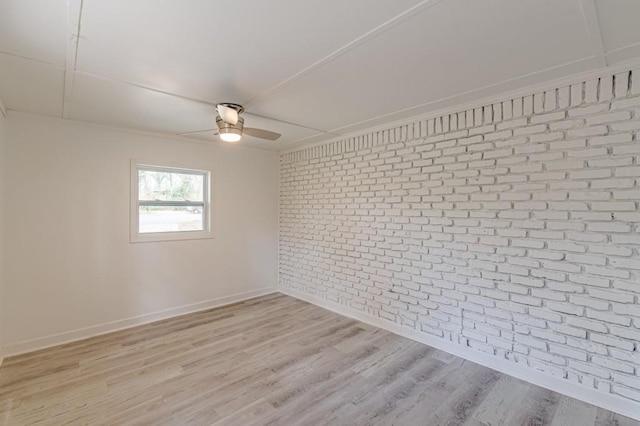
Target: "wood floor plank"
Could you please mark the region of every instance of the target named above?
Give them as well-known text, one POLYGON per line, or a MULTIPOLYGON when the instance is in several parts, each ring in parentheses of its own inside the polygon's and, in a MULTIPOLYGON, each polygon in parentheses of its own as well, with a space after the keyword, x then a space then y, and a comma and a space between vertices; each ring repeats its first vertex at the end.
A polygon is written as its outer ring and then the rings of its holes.
POLYGON ((483 426, 531 424, 572 425, 640 425, 632 420, 509 377, 443 352, 281 294, 273 294, 230 305, 161 321, 7 359, 0 370, 0 425, 261 425, 454 425, 483 426))
POLYGON ((560 400, 554 416, 551 422, 551 426, 570 426, 584 424, 590 425, 595 423, 597 407, 588 404, 565 396, 562 396, 560 400))
POLYGON ((597 410, 595 426, 636 426, 640 423, 621 415, 599 408, 597 410))
POLYGON ((426 424, 443 425, 461 425, 465 423, 477 409, 483 400, 490 392, 500 378, 500 373, 475 365, 473 369, 473 373, 466 382, 458 386, 452 391, 447 399, 443 401, 440 405, 426 420, 426 424))
MULTIPOLYGON (((507 418, 512 412, 512 407, 522 405, 526 393, 530 386, 529 384, 520 380, 507 376, 503 376, 478 408, 473 418, 483 424, 489 425, 504 424, 507 418)), ((473 420, 467 423, 473 424, 473 420)))
POLYGON ((549 425, 551 422, 560 399, 561 395, 543 388, 532 386, 526 393, 517 411, 512 411, 505 421, 506 424, 540 425, 549 425))

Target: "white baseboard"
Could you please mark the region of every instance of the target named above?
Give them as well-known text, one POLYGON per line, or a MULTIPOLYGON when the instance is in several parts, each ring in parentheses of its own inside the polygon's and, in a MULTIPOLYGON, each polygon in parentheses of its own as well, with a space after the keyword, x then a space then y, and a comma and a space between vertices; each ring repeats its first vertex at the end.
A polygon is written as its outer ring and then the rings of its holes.
POLYGON ((441 350, 500 372, 539 386, 626 416, 636 420, 640 420, 640 404, 634 402, 615 395, 606 393, 593 389, 547 374, 526 366, 503 361, 498 358, 466 347, 451 343, 443 339, 428 335, 370 315, 352 310, 342 305, 292 289, 280 288, 279 291, 284 294, 313 304, 337 313, 360 321, 441 350))
POLYGON ((80 340, 129 328, 157 321, 230 304, 277 292, 279 290, 272 288, 264 288, 208 300, 152 313, 83 328, 28 340, 5 344, 0 353, 0 365, 3 357, 5 358, 80 340))

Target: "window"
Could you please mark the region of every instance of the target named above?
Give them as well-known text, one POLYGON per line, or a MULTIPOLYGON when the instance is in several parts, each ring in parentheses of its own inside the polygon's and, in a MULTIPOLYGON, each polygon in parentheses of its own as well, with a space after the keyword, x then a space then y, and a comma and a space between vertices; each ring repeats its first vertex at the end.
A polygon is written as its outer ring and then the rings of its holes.
POLYGON ((131 190, 131 242, 139 242, 212 238, 210 203, 210 171, 155 164, 149 164, 132 161, 131 190))

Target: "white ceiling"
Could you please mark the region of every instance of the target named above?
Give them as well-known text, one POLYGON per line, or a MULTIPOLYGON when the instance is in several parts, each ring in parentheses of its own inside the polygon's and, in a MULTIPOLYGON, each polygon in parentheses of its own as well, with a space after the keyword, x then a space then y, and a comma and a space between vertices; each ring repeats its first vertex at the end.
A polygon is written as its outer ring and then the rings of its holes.
POLYGON ((214 128, 215 102, 237 102, 247 108, 246 125, 283 133, 279 141, 271 142, 244 136, 242 144, 269 149, 285 149, 408 116, 421 114, 462 102, 640 57, 640 0, 351 0, 271 0, 239 0, 234 2, 207 0, 0 0, 0 98, 8 109, 172 134, 190 133, 189 137, 216 140, 209 132, 196 132, 214 128))

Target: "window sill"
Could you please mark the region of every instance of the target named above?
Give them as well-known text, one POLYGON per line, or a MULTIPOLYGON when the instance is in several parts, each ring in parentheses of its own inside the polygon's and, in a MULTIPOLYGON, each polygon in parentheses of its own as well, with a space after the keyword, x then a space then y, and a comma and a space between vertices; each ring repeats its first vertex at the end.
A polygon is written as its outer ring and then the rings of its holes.
POLYGON ((203 231, 184 231, 180 232, 147 233, 142 234, 138 233, 130 235, 130 243, 164 242, 169 241, 180 241, 206 239, 213 239, 214 237, 213 232, 203 231))

